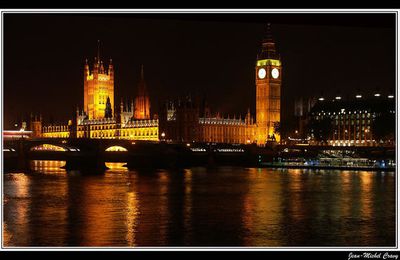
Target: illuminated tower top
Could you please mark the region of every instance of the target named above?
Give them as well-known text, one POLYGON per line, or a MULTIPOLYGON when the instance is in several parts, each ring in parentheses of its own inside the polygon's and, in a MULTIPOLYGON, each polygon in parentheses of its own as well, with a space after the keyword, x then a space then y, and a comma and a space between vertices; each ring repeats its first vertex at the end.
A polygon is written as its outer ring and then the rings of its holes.
POLYGON ((84 109, 85 113, 89 116, 89 119, 99 119, 104 118, 107 100, 108 97, 110 100, 111 107, 114 107, 114 69, 111 58, 107 69, 101 59, 100 52, 100 42, 99 40, 98 45, 97 57, 95 57, 93 66, 91 71, 88 63, 86 59, 84 70, 84 109))
POLYGON ((280 58, 278 53, 276 52, 275 43, 272 36, 271 24, 269 22, 267 25, 267 29, 266 36, 263 40, 262 43, 262 47, 260 52, 257 57, 257 60, 270 59, 279 60, 280 58))
POLYGON ((150 101, 148 93, 146 84, 144 78, 144 69, 142 64, 141 71, 141 75, 140 82, 139 82, 137 95, 135 99, 135 105, 134 118, 137 119, 150 119, 150 101))

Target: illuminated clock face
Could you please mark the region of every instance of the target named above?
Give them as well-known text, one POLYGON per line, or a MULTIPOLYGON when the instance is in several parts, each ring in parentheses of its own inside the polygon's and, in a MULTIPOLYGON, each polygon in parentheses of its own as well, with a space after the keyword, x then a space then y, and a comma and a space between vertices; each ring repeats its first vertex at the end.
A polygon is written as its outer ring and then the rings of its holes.
POLYGON ((266 70, 263 68, 262 68, 258 70, 258 77, 261 79, 265 78, 266 74, 266 70))
POLYGON ((276 68, 274 68, 271 72, 272 77, 275 79, 279 77, 279 70, 276 68))

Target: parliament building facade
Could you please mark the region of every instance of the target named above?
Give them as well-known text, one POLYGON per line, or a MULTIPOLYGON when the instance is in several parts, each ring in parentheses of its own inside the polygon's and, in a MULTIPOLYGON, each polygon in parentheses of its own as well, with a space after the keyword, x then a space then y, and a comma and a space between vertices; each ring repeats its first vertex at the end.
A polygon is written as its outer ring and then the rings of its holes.
POLYGON ((269 141, 280 141, 279 129, 280 119, 281 82, 282 76, 282 64, 273 39, 271 33, 270 25, 268 24, 267 33, 256 60, 255 69, 256 101, 255 121, 248 109, 245 117, 222 117, 219 113, 211 114, 205 102, 200 102, 195 98, 188 97, 180 100, 168 101, 161 107, 159 113, 151 118, 150 109, 150 99, 144 79, 143 66, 141 72, 141 77, 136 98, 129 104, 121 102, 118 110, 115 104, 114 95, 114 67, 111 59, 107 67, 98 55, 90 68, 87 59, 84 68, 84 107, 77 110, 74 118, 64 125, 52 125, 42 126, 41 117, 31 117, 31 128, 34 137, 67 138, 113 138, 135 140, 186 142, 204 142, 233 143, 265 145, 269 141))

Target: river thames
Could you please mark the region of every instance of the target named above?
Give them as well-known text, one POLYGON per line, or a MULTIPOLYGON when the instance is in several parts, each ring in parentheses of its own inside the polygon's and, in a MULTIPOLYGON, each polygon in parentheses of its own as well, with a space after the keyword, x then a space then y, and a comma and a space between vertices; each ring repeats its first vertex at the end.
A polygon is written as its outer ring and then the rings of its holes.
POLYGON ((67 172, 59 168, 63 162, 37 162, 33 164, 34 171, 30 173, 5 173, 3 179, 3 238, 5 247, 33 247, 37 246, 54 247, 74 246, 83 247, 246 247, 391 247, 395 246, 396 230, 396 204, 395 172, 354 171, 220 167, 210 169, 202 167, 179 170, 152 170, 130 171, 118 163, 110 164, 111 168, 103 174, 84 175, 76 171, 67 172))

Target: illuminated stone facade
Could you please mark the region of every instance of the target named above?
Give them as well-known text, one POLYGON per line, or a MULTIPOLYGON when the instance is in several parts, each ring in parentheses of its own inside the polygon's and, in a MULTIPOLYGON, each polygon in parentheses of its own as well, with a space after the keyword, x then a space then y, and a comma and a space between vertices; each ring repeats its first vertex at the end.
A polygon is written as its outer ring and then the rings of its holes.
MULTIPOLYGON (((77 138, 86 138, 109 139, 113 139, 144 140, 158 141, 158 120, 133 120, 126 124, 118 126, 115 119, 100 119, 98 120, 85 120, 78 124, 77 129, 77 138)), ((42 137, 55 138, 66 138, 70 137, 70 132, 67 124, 62 126, 46 126, 42 128, 42 137)))
MULTIPOLYGON (((135 103, 125 104, 121 100, 119 112, 112 111, 111 116, 106 117, 107 98, 110 102, 109 108, 114 108, 114 69, 111 60, 107 71, 105 69, 102 61, 97 56, 92 71, 90 71, 87 61, 84 70, 84 107, 83 111, 77 110, 74 122, 71 119, 67 125, 50 125, 41 127, 41 121, 40 119, 41 134, 40 132, 34 137, 63 138, 73 137, 80 138, 118 139, 141 140, 146 140, 155 141, 159 140, 158 133, 158 119, 150 119, 150 101, 143 75, 144 75, 142 66, 141 77, 138 89, 138 94, 135 103)), ((33 127, 37 130, 39 124, 35 121, 33 127)))
POLYGON ((105 114, 107 98, 110 98, 111 108, 115 107, 114 106, 114 69, 112 64, 112 60, 110 58, 108 69, 106 70, 102 61, 97 56, 93 65, 93 69, 91 71, 86 59, 86 61, 84 68, 84 111, 89 119, 97 119, 104 118, 105 114))
POLYGON ((270 140, 280 141, 280 133, 275 130, 279 127, 280 121, 280 110, 282 66, 278 53, 276 52, 275 45, 270 32, 270 27, 268 23, 267 37, 263 41, 261 51, 257 57, 257 61, 255 73, 256 83, 256 113, 257 135, 257 143, 261 145, 270 140))

